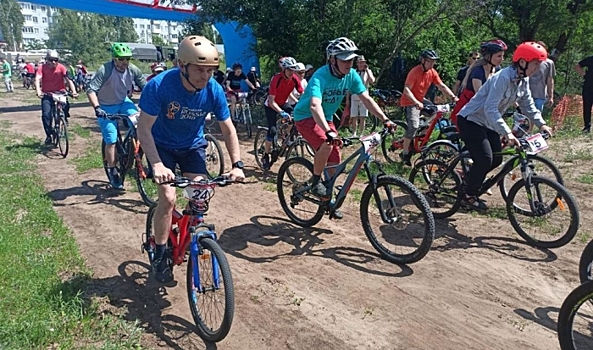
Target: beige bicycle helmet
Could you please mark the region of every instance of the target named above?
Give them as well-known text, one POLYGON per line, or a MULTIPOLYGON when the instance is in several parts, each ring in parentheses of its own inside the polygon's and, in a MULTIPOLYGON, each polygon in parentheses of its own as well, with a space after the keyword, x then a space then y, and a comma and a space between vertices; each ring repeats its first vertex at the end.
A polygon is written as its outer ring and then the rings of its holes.
POLYGON ((193 35, 184 38, 179 45, 177 55, 179 60, 183 61, 184 64, 192 64, 208 66, 219 66, 219 54, 214 44, 206 38, 202 36, 193 35))

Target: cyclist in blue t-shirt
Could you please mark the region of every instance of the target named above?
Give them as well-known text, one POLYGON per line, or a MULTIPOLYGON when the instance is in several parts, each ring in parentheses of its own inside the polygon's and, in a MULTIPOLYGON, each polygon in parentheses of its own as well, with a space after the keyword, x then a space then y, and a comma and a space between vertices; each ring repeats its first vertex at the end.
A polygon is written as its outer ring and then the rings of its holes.
MULTIPOLYGON (((328 197, 327 188, 320 180, 323 170, 327 165, 331 166, 340 163, 340 147, 342 142, 332 121, 333 115, 337 110, 345 96, 349 93, 358 96, 363 105, 375 116, 383 121, 390 129, 394 125, 370 96, 360 77, 352 67, 354 58, 358 56, 355 52, 358 48, 349 38, 341 37, 330 42, 326 49, 327 59, 327 64, 316 71, 308 82, 307 88, 295 107, 293 116, 297 129, 300 133, 316 151, 314 159, 313 182, 312 194, 322 198, 328 197)), ((343 216, 342 212, 336 211, 333 215, 340 220, 343 216)), ((332 167, 329 173, 336 172, 332 167)), ((343 117, 350 111, 345 110, 343 117)))
MULTIPOLYGON (((241 181, 245 178, 236 131, 229 117, 230 115, 223 89, 212 77, 219 65, 219 54, 215 46, 207 39, 201 36, 188 36, 178 46, 178 68, 171 69, 158 75, 147 84, 142 94, 139 105, 141 112, 138 124, 138 136, 143 149, 153 169, 153 176, 156 184, 175 179, 174 169, 178 165, 184 176, 194 180, 206 176, 205 149, 207 144, 203 132, 206 116, 210 113, 214 114, 218 120, 232 164, 230 178, 241 181)), ((164 257, 172 213, 176 200, 175 188, 168 186, 158 186, 158 201, 154 219, 154 226, 156 249, 152 269, 157 280, 164 283, 172 281, 173 276, 164 257)))

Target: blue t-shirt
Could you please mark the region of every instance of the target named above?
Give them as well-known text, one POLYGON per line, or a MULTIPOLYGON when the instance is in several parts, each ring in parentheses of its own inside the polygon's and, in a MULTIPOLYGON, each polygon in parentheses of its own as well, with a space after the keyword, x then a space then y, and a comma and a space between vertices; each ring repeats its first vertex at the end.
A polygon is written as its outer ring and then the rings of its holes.
POLYGON ((359 75, 353 68, 348 75, 340 79, 331 74, 329 65, 325 65, 317 70, 310 79, 304 92, 294 109, 293 117, 295 121, 303 120, 312 117, 310 106, 311 97, 316 97, 322 100, 322 106, 326 120, 332 121, 333 115, 337 110, 349 90, 351 94, 357 95, 367 91, 359 75))
POLYGON ((225 121, 230 115, 225 95, 220 84, 211 78, 204 89, 197 93, 189 93, 182 84, 179 68, 175 68, 162 73, 149 81, 142 92, 139 104, 140 109, 146 113, 157 117, 152 129, 152 134, 156 144, 169 149, 188 149, 198 147, 204 144, 204 136, 203 129, 205 122, 205 118, 208 113, 213 113, 218 121, 225 121))
POLYGON ((479 79, 482 83, 482 85, 486 82, 487 78, 486 79, 486 74, 484 68, 484 66, 479 66, 477 67, 476 67, 471 71, 467 81, 466 88, 471 91, 475 93, 472 80, 473 82, 473 79, 479 79))

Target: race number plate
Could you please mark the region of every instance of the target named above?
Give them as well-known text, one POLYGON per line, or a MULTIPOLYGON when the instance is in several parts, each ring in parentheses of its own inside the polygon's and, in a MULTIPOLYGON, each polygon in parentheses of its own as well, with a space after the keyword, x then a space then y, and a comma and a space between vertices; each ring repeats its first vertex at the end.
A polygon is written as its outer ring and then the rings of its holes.
POLYGON ((375 148, 380 144, 381 140, 381 135, 376 132, 369 135, 360 139, 363 143, 365 148, 365 151, 370 154, 373 150, 375 148))
POLYGON ((535 154, 540 152, 548 148, 548 145, 546 141, 540 133, 538 133, 526 138, 526 140, 530 147, 530 152, 534 153, 535 154))
POLYGON ((204 202, 209 200, 214 190, 213 188, 209 187, 193 187, 189 186, 184 189, 184 197, 192 201, 199 202, 204 202))
POLYGON ((446 104, 442 105, 436 105, 438 111, 441 112, 446 113, 450 111, 451 109, 449 104, 446 104))

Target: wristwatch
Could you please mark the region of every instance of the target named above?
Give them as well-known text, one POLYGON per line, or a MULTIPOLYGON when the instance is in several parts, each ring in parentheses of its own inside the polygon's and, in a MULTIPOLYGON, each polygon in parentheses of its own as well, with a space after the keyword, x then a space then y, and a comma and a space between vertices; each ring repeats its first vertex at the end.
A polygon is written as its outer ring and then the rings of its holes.
POLYGON ((234 168, 243 169, 244 167, 244 166, 243 162, 239 160, 239 161, 236 162, 232 164, 232 168, 234 168))

